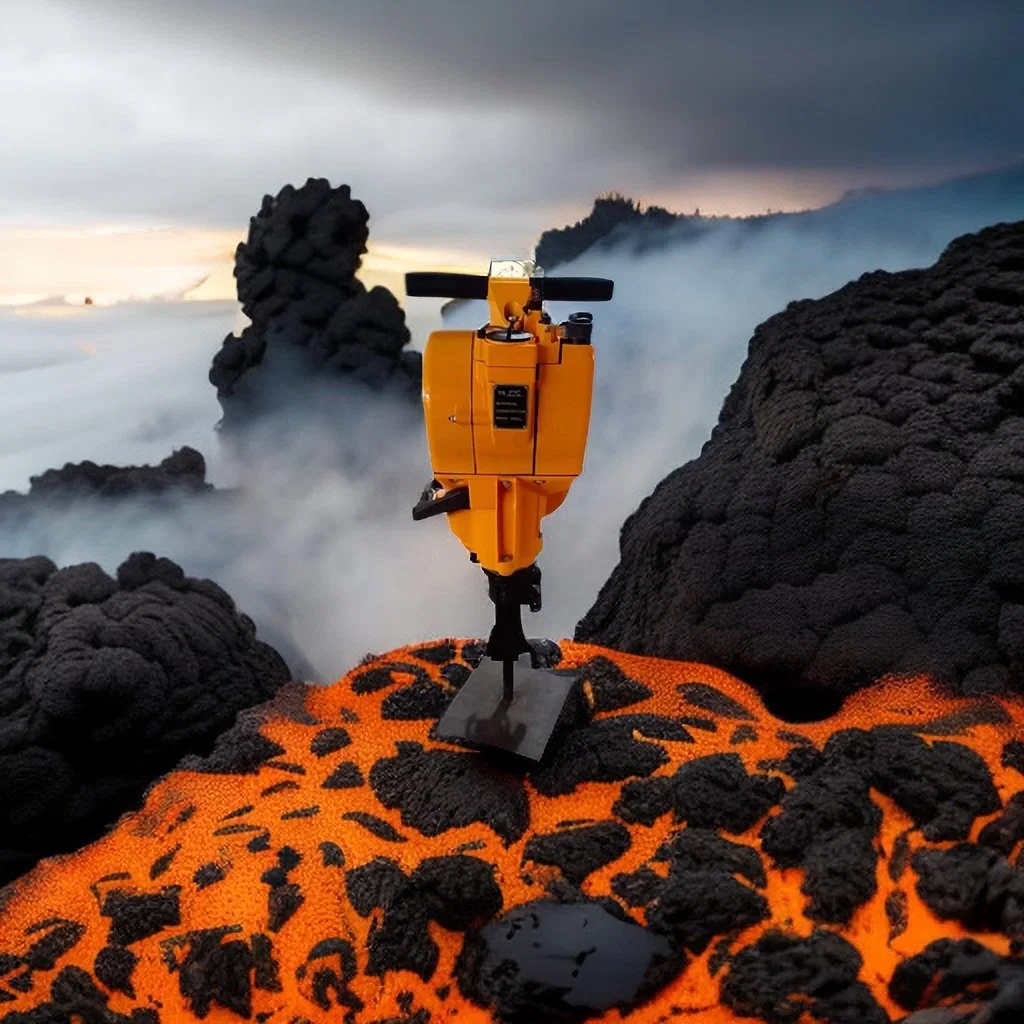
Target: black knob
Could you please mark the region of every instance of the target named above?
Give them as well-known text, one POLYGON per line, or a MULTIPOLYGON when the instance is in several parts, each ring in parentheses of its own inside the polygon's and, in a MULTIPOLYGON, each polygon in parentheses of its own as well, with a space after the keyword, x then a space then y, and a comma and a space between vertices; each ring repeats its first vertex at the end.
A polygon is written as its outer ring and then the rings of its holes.
POLYGON ((593 315, 588 312, 577 312, 570 315, 567 321, 562 325, 564 329, 563 337, 564 343, 575 344, 590 344, 593 325, 593 315))

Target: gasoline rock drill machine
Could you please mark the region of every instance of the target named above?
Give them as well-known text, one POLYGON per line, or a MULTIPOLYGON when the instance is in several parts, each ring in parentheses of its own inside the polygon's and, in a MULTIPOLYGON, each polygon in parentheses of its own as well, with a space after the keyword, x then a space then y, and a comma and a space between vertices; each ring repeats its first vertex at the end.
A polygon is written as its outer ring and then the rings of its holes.
POLYGON ((548 277, 529 260, 492 260, 488 276, 450 273, 407 273, 407 295, 488 300, 489 320, 477 330, 440 330, 430 334, 423 357, 423 399, 428 443, 434 478, 413 510, 416 521, 445 513, 451 530, 485 572, 496 617, 483 660, 463 686, 433 730, 437 738, 485 748, 496 748, 533 760, 541 759, 573 684, 573 678, 533 668, 521 620, 521 606, 541 610, 540 571, 535 562, 542 546, 541 520, 563 502, 574 479, 582 472, 589 424, 593 383, 592 314, 579 311, 557 325, 543 309, 543 301, 602 302, 612 298, 613 282, 602 278, 548 277))

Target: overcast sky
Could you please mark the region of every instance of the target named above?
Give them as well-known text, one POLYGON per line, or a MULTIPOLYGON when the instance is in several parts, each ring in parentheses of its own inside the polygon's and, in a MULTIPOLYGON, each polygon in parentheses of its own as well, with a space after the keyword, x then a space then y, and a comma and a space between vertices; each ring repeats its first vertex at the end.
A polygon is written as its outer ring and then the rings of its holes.
POLYGON ((1011 0, 517 0, 0 0, 4 23, 0 43, 0 225, 159 225, 243 231, 263 193, 314 175, 349 184, 370 210, 374 240, 468 252, 523 249, 545 228, 583 214, 598 191, 617 189, 646 199, 733 213, 818 204, 853 186, 931 181, 1024 158, 1024 2, 1011 0))

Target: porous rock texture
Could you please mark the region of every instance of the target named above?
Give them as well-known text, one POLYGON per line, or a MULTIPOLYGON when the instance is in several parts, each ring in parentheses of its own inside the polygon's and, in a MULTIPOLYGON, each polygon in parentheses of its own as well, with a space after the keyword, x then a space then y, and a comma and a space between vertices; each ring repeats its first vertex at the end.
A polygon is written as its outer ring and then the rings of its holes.
POLYGON ((357 381, 374 390, 391 390, 410 399, 420 396, 421 355, 406 347, 410 339, 403 311, 394 296, 381 285, 368 290, 355 276, 368 240, 368 213, 363 203, 352 198, 349 185, 332 188, 327 179, 309 179, 303 187, 284 186, 275 197, 265 195, 259 212, 251 218, 247 241, 238 244, 234 270, 240 302, 251 323, 238 335, 227 335, 208 374, 224 410, 223 427, 230 428, 250 423, 254 417, 296 404, 312 381, 357 381))
POLYGON ((1024 724, 1024 702, 1018 695, 950 697, 926 678, 907 678, 855 694, 831 721, 796 725, 774 718, 751 687, 717 669, 566 643, 554 670, 577 675, 570 704, 544 763, 530 769, 432 740, 430 729, 483 654, 480 642, 446 640, 370 658, 330 688, 287 686, 271 703, 242 717, 206 758, 194 757, 150 789, 145 805, 98 842, 71 856, 48 860, 0 893, 0 1019, 7 1024, 75 1019, 102 1024, 150 1024, 194 1020, 555 1022, 601 1020, 862 1024, 1009 1023, 1024 1014, 1024 819, 1016 736, 1024 724))
POLYGON ((795 302, 757 328, 738 379, 699 458, 669 474, 623 525, 620 561, 577 630, 575 638, 637 653, 713 663, 788 703, 793 714, 827 711, 837 699, 890 672, 931 672, 965 694, 1021 689, 1024 678, 1024 227, 1023 223, 998 225, 953 241, 933 267, 897 273, 871 272, 822 300, 795 302))
POLYGON ((0 884, 30 869, 41 857, 68 852, 99 837, 123 812, 139 807, 147 784, 171 768, 187 753, 208 752, 240 711, 269 699, 289 677, 288 668, 276 651, 256 639, 253 623, 237 610, 231 598, 212 581, 188 578, 174 562, 138 552, 118 567, 116 580, 92 562, 59 569, 48 558, 0 559, 0 884))
POLYGON ((147 498, 202 494, 213 490, 213 486, 206 482, 206 462, 200 451, 184 445, 155 466, 126 466, 100 465, 88 460, 78 463, 66 463, 61 469, 51 469, 30 478, 30 490, 26 493, 7 491, 0 494, 0 524, 16 524, 19 519, 44 509, 58 509, 71 504, 94 499, 147 498))

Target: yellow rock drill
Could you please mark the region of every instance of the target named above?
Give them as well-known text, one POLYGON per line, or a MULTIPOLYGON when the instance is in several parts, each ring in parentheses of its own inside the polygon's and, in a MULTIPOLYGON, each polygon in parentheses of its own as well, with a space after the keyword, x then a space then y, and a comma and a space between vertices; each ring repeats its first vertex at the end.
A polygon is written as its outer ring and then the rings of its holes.
POLYGON ((463 686, 434 730, 438 738, 485 748, 497 748, 534 760, 541 759, 572 686, 573 679, 532 668, 521 619, 522 604, 537 612, 541 608, 540 571, 535 562, 542 547, 541 519, 559 507, 583 467, 593 388, 592 314, 580 311, 557 325, 543 309, 543 301, 602 302, 612 298, 613 282, 603 278, 547 277, 531 260, 493 259, 487 276, 450 273, 410 273, 405 276, 407 295, 488 300, 489 321, 477 330, 440 330, 430 334, 423 357, 423 399, 428 443, 434 478, 412 513, 415 520, 446 513, 450 528, 486 573, 496 616, 484 660, 463 686))

